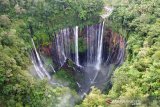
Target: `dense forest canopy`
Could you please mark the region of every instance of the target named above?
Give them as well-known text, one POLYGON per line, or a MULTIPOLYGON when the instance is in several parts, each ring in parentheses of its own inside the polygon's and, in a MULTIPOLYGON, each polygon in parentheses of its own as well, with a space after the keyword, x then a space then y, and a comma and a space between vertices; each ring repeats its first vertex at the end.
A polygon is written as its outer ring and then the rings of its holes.
POLYGON ((72 26, 76 25, 82 21, 87 24, 95 22, 94 19, 98 20, 99 15, 98 15, 103 6, 102 1, 97 2, 96 0, 93 1, 89 0, 82 0, 78 1, 66 0, 58 1, 60 0, 0 0, 0 57, 0 101, 0 106, 11 106, 15 107, 26 106, 30 106, 34 107, 36 106, 40 107, 49 106, 55 106, 59 104, 58 102, 62 99, 65 92, 70 93, 67 89, 63 88, 59 88, 53 87, 48 84, 46 80, 41 81, 35 79, 29 74, 28 70, 31 63, 29 56, 29 48, 31 47, 30 40, 32 36, 37 42, 44 43, 48 42, 49 38, 52 37, 55 31, 61 28, 65 28, 67 26, 72 26), (92 17, 98 17, 91 20, 89 19, 92 17))
MULTIPOLYGON (((160 43, 160 0, 0 0, 0 107, 71 107, 76 105, 76 107, 113 107, 118 106, 122 107, 127 106, 133 106, 156 107, 160 106, 159 102, 160 96, 160 43), (82 102, 74 89, 73 78, 70 78, 70 75, 66 74, 64 69, 56 75, 59 78, 63 78, 65 82, 70 79, 70 83, 71 87, 58 87, 50 84, 47 79, 41 80, 34 78, 29 71, 32 64, 30 58, 30 51, 32 47, 31 38, 33 38, 37 47, 40 45, 48 45, 53 38, 55 33, 64 28, 77 26, 83 27, 87 25, 92 25, 101 22, 100 14, 104 13, 103 8, 105 5, 114 7, 112 14, 106 20, 105 26, 120 34, 125 38, 127 43, 126 50, 126 55, 125 62, 114 72, 111 80, 112 84, 112 88, 102 93, 99 89, 92 87, 92 90, 82 102), (68 101, 70 97, 75 101, 68 101), (123 102, 114 103, 115 100, 123 102), (108 103, 106 101, 114 101, 108 103)), ((84 47, 81 47, 80 51, 82 51, 84 47)))
POLYGON ((160 105, 159 102, 160 91, 159 90, 160 84, 159 79, 160 81, 160 56, 159 52, 160 48, 160 31, 159 33, 160 25, 160 0, 133 0, 127 1, 125 0, 118 4, 118 0, 113 1, 110 5, 114 5, 115 8, 112 14, 109 18, 109 21, 107 25, 109 27, 123 35, 127 40, 127 50, 126 55, 127 53, 126 59, 123 65, 116 70, 112 78, 113 87, 108 94, 101 95, 97 91, 93 90, 86 98, 81 105, 87 107, 97 105, 106 106, 104 102, 109 101, 107 106, 115 107, 116 106, 124 107, 125 106, 138 106, 153 107, 157 107, 160 105), (97 97, 100 99, 97 101, 97 97), (109 102, 112 101, 114 102, 109 102))
MULTIPOLYGON (((23 20, 25 24, 22 26, 27 28, 32 26, 32 30, 31 34, 34 35, 35 39, 40 40, 38 41, 44 42, 49 40, 49 38, 53 37, 54 33, 58 31, 58 30, 66 27, 73 26, 77 25, 82 26, 91 24, 96 23, 99 21, 99 15, 103 7, 103 3, 102 0, 99 1, 95 0, 45 0, 10 0, 12 1, 6 0, 1 0, 1 8, 0 12, 1 12, 3 16, 1 17, 2 21, 1 26, 8 27, 10 23, 11 22, 9 21, 22 19, 23 20)), ((24 40, 28 38, 27 30, 23 32, 21 36, 24 40)))

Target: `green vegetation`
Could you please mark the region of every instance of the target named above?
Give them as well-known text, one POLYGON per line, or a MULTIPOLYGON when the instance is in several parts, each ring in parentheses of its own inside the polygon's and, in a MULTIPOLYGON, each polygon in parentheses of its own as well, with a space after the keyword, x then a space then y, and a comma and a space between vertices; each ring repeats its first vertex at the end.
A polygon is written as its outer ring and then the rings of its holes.
POLYGON ((142 0, 144 1, 134 1, 130 2, 129 6, 124 5, 119 7, 115 10, 110 18, 112 21, 113 19, 115 24, 117 21, 117 32, 119 28, 120 27, 126 30, 128 34, 126 36, 128 42, 127 51, 127 58, 123 66, 116 70, 113 80, 113 87, 109 94, 110 97, 122 99, 130 99, 134 100, 137 99, 141 101, 142 105, 144 104, 146 105, 153 106, 159 106, 154 104, 159 103, 158 102, 160 94, 159 90, 160 84, 159 79, 160 81, 160 77, 157 75, 160 75, 160 61, 158 55, 160 47, 160 33, 158 29, 160 28, 160 21, 159 14, 156 13, 159 11, 160 3, 160 1, 156 0, 152 0, 148 1, 146 0, 142 0))
POLYGON ((101 91, 93 87, 92 88, 92 92, 88 95, 86 97, 83 101, 81 105, 77 105, 76 107, 104 107, 105 104, 106 106, 106 96, 102 94, 101 95, 101 91))
MULTIPOLYGON (((28 71, 31 65, 31 62, 29 56, 29 50, 32 46, 30 42, 31 36, 36 41, 36 45, 47 45, 50 40, 52 40, 54 33, 61 29, 66 27, 78 25, 83 26, 86 24, 91 24, 99 22, 99 12, 101 11, 103 3, 102 1, 92 0, 32 0, 0 0, 0 106, 3 107, 49 107, 64 106, 60 104, 68 103, 64 105, 69 107, 74 106, 63 100, 71 101, 68 99, 76 95, 67 88, 63 87, 59 88, 54 86, 54 87, 49 84, 47 80, 37 80, 30 75, 28 71)), ((59 77, 63 76, 67 79, 69 78, 67 74, 63 75, 64 71, 57 74, 59 77)), ((74 83, 71 78, 69 83, 71 87, 75 87, 74 83)))
MULTIPOLYGON (((14 19, 23 19, 25 23, 25 27, 32 28, 31 34, 34 35, 34 39, 37 40, 37 43, 46 44, 51 40, 54 35, 54 33, 63 28, 68 27, 79 25, 81 27, 86 25, 90 25, 98 22, 100 17, 99 18, 99 13, 100 13, 103 7, 103 2, 102 0, 96 1, 98 0, 46 0, 39 0, 35 1, 29 0, 15 1, 17 2, 6 0, 1 0, 0 3, 0 9, 1 7, 0 13, 2 13, 1 17, 0 18, 0 26, 7 27, 6 25, 11 23, 9 17, 11 17, 14 19)), ((25 37, 28 34, 24 33, 22 37, 26 39, 25 37)))
POLYGON ((18 36, 20 32, 18 32, 20 26, 18 25, 17 21, 10 23, 10 25, 6 25, 8 29, 1 27, 0 38, 0 88, 0 106, 3 107, 42 107, 46 106, 48 107, 52 107, 60 102, 61 98, 67 91, 67 94, 69 90, 65 88, 51 87, 46 80, 42 80, 44 81, 34 79, 28 72, 28 66, 29 68, 31 62, 29 61, 28 54, 28 46, 29 44, 26 45, 23 39, 22 39, 18 36))
MULTIPOLYGON (((63 87, 59 87, 49 84, 47 80, 37 80, 30 75, 28 71, 31 65, 28 52, 31 47, 30 40, 31 36, 36 41, 36 45, 47 45, 52 40, 54 33, 65 27, 72 27, 76 25, 82 27, 86 25, 91 25, 99 21, 99 15, 103 7, 103 0, 0 0, 0 107, 7 107, 62 107, 66 106, 71 107, 74 106, 68 102, 70 98, 77 99, 77 97, 74 92, 67 88, 63 87)), ((145 107, 159 107, 160 85, 160 20, 160 0, 113 0, 109 5, 114 6, 114 11, 107 21, 106 26, 111 28, 113 31, 117 32, 125 37, 127 41, 126 55, 126 59, 123 65, 116 70, 112 78, 113 87, 108 94, 102 94, 97 88, 92 88, 92 90, 81 103, 76 107, 107 107, 105 106, 113 107, 117 106, 122 107, 127 106, 136 106, 136 104, 145 107), (107 103, 108 99, 122 101, 133 101, 133 102, 119 103, 107 103), (139 101, 139 103, 134 102, 134 101, 139 101)), ((73 77, 68 73, 66 69, 61 69, 55 76, 68 84, 71 89, 75 89, 77 86, 73 77)), ((83 53, 86 49, 83 38, 79 38, 79 51, 83 53)), ((106 4, 110 0, 105 0, 106 4)), ((69 62, 70 66, 74 65, 70 62, 69 62)), ((50 59, 47 63, 51 63, 50 59)))
POLYGON ((87 49, 87 44, 85 42, 84 38, 80 37, 78 40, 78 44, 79 50, 77 51, 81 52, 85 52, 87 49))
MULTIPOLYGON (((85 52, 87 48, 87 46, 83 37, 79 37, 78 40, 78 48, 79 50, 77 51, 81 52, 85 52)), ((70 45, 72 53, 73 52, 75 52, 75 43, 72 42, 70 45)))
POLYGON ((77 89, 77 85, 74 77, 73 78, 73 74, 72 76, 71 73, 66 69, 62 69, 60 70, 53 76, 57 78, 56 80, 59 79, 61 79, 59 80, 63 83, 62 84, 66 83, 64 84, 68 86, 72 89, 75 90, 77 89))
MULTIPOLYGON (((107 106, 114 107, 134 106, 134 104, 138 106, 151 107, 157 107, 160 105, 159 102, 160 90, 159 92, 160 82, 160 45, 160 30, 159 32, 160 26, 160 0, 129 0, 126 2, 121 1, 121 4, 115 4, 113 3, 119 0, 115 0, 112 4, 115 8, 106 26, 110 27, 115 31, 126 37, 127 41, 127 52, 126 59, 123 65, 116 70, 112 79, 113 86, 105 98, 107 102, 106 97, 112 100, 111 101, 115 100, 120 101, 127 101, 124 103, 116 103, 112 102, 111 104, 105 104, 101 107, 107 106), (132 102, 126 102, 129 101, 134 101, 132 102)), ((94 102, 86 102, 91 98, 86 97, 82 104, 82 107, 88 107, 89 104, 94 104, 94 102)), ((94 97, 99 97, 99 92, 96 96, 94 97)), ((90 94, 94 93, 94 89, 90 94)), ((98 104, 101 105, 101 103, 98 104)))

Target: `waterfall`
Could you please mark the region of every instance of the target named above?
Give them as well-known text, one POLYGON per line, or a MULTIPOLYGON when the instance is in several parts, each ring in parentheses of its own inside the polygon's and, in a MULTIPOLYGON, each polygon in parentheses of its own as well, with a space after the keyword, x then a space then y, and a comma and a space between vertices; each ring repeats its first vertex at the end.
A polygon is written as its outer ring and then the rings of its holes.
POLYGON ((32 61, 34 65, 36 71, 39 77, 42 79, 43 79, 46 75, 48 79, 52 79, 51 78, 49 74, 44 67, 41 60, 36 48, 35 44, 33 39, 31 39, 34 49, 35 53, 35 58, 37 58, 38 63, 37 61, 37 66, 36 63, 33 62, 33 59, 32 61))
POLYGON ((63 40, 64 39, 63 36, 63 31, 60 31, 59 34, 56 35, 56 44, 58 57, 60 65, 63 66, 64 62, 65 64, 66 57, 64 49, 64 45, 63 40))
POLYGON ((30 58, 32 59, 32 62, 34 66, 35 70, 37 74, 40 78, 41 79, 43 79, 45 76, 41 71, 37 65, 36 66, 35 59, 34 58, 30 58))
POLYGON ((64 29, 62 30, 63 34, 64 43, 64 47, 65 53, 64 51, 66 58, 70 58, 71 57, 70 54, 70 35, 69 28, 64 29))
MULTIPOLYGON (((49 69, 55 73, 56 73, 54 67, 60 71, 61 68, 66 69, 67 67, 71 67, 74 69, 69 69, 71 73, 75 76, 76 83, 79 88, 84 95, 89 91, 91 86, 93 85, 101 89, 101 86, 104 86, 109 79, 109 78, 112 73, 114 66, 118 66, 123 62, 124 58, 125 51, 125 47, 123 38, 119 39, 119 41, 116 40, 120 37, 114 34, 110 36, 112 37, 104 35, 104 23, 106 22, 102 21, 104 22, 100 23, 82 28, 82 32, 78 26, 61 29, 57 32, 55 34, 54 38, 52 42, 52 48, 50 44, 48 48, 51 52, 49 55, 50 55, 53 60, 53 65, 51 64, 47 67, 51 68, 49 69), (83 72, 78 72, 78 71, 82 71, 83 72), (104 40, 103 42, 103 38, 105 38, 104 40), (105 45, 103 48, 103 44, 105 45), (81 46, 84 45, 86 46, 81 46)), ((43 80, 46 76, 49 80, 52 78, 51 77, 45 68, 43 61, 38 53, 33 39, 31 39, 33 46, 33 50, 31 54, 31 57, 33 65, 35 69, 36 74, 43 80)), ((100 16, 103 18, 103 19, 107 17, 112 13, 113 9, 112 7, 104 7, 104 9, 106 13, 100 16)), ((51 84, 59 84, 52 81, 51 82, 50 80, 51 84)), ((53 77, 52 80, 54 79, 53 77)))
POLYGON ((57 51, 59 60, 60 60, 61 65, 62 67, 67 58, 72 60, 76 62, 74 63, 78 66, 80 66, 79 61, 79 56, 78 41, 78 26, 74 27, 70 32, 70 29, 68 28, 63 29, 58 33, 56 35, 56 46, 58 50, 57 51), (74 44, 74 51, 72 54, 70 45, 72 41, 74 44), (70 56, 74 53, 74 58, 70 56), (71 39, 74 38, 74 41, 71 39), (74 37, 71 37, 72 36, 74 37))
POLYGON ((94 27, 95 26, 88 27, 87 25, 87 36, 86 34, 87 38, 87 50, 88 48, 87 55, 87 63, 89 64, 93 64, 94 60, 94 55, 93 57, 94 53, 94 47, 95 49, 94 44, 93 38, 94 40, 95 36, 95 35, 93 31, 95 30, 94 27))
POLYGON ((78 26, 76 26, 74 30, 75 40, 75 61, 77 66, 81 66, 79 64, 79 56, 78 52, 79 54, 78 49, 78 26))
POLYGON ((103 20, 101 31, 101 33, 99 33, 98 41, 98 45, 97 56, 97 60, 96 69, 99 70, 101 65, 102 57, 102 52, 103 40, 103 36, 104 26, 104 22, 103 20))
POLYGON ((50 63, 50 66, 53 72, 56 73, 56 72, 52 65, 50 63))
MULTIPOLYGON (((86 26, 81 30, 80 31, 78 26, 62 29, 59 32, 55 33, 55 36, 52 43, 51 52, 52 57, 54 65, 55 66, 50 65, 49 66, 54 73, 57 73, 54 69, 54 67, 58 69, 70 67, 74 67, 72 71, 75 77, 76 81, 76 83, 82 93, 87 93, 92 85, 93 85, 101 89, 105 87, 102 86, 106 85, 112 73, 112 71, 122 63, 124 59, 125 49, 125 40, 117 34, 112 32, 112 30, 107 30, 104 34, 104 22, 105 24, 104 20, 102 23, 99 23, 95 25, 90 26, 86 26), (81 52, 78 51, 82 49, 85 51, 81 52), (81 45, 85 45, 84 47, 81 45), (105 45, 103 48, 103 44, 105 45), (83 72, 78 72, 81 71, 83 72)), ((34 47, 34 51, 32 56, 32 62, 35 68, 36 72, 41 79, 45 78, 43 77, 51 78, 50 76, 44 67, 36 48, 33 40, 32 38, 32 42, 34 47)))
POLYGON ((66 59, 65 48, 64 44, 65 46, 64 41, 64 36, 63 38, 64 32, 66 30, 61 30, 60 35, 63 35, 58 37, 60 37, 60 47, 62 48, 60 48, 62 52, 62 57, 63 55, 62 59, 63 57, 63 63, 64 63, 66 59))
MULTIPOLYGON (((59 60, 60 65, 63 66, 64 63, 66 59, 70 59, 75 62, 76 65, 79 66, 80 66, 79 58, 79 54, 78 39, 79 38, 78 31, 78 26, 75 26, 70 32, 69 28, 68 28, 61 30, 60 31, 60 32, 56 34, 56 45, 55 45, 57 50, 54 51, 57 51, 57 56, 59 60), (71 52, 70 43, 74 43, 74 52, 71 52), (70 36, 74 36, 72 37, 70 39, 70 36), (74 55, 74 59, 73 57, 74 55), (75 39, 72 39, 73 38, 75 39)), ((103 36, 103 32, 104 22, 102 23, 90 26, 87 26, 86 30, 86 34, 84 35, 86 39, 87 45, 87 64, 89 65, 93 65, 93 63, 95 67, 98 71, 100 68, 100 67, 102 59, 102 54, 103 36)))

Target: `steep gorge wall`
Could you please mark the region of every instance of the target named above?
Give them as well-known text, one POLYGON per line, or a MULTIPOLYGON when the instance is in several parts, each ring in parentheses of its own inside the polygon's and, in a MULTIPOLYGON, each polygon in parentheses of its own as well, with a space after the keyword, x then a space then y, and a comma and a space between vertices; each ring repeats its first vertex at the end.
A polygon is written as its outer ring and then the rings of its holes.
MULTIPOLYGON (((103 41, 103 53, 102 58, 104 63, 107 64, 112 64, 110 63, 117 65, 122 64, 122 63, 124 59, 126 43, 125 39, 120 35, 118 33, 114 32, 110 29, 105 29, 103 41)), ((56 46, 55 41, 53 38, 53 42, 48 44, 49 45, 41 46, 39 48, 41 53, 42 53, 53 58, 54 62, 58 64, 58 59, 56 59, 58 54, 60 53, 56 53, 56 46), (55 49, 53 52, 52 49, 55 49)), ((82 38, 84 43, 80 46, 79 47, 79 48, 84 47, 86 47, 85 49, 80 52, 79 50, 80 63, 83 65, 86 61, 87 57, 86 51, 87 53, 87 46, 81 46, 83 45, 87 45, 87 38, 85 36, 86 32, 85 34, 85 29, 81 29, 83 30, 79 31, 79 38, 82 38)), ((74 41, 73 36, 71 36, 70 41, 71 42, 73 43, 74 41)), ((71 53, 74 57, 75 56, 75 52, 74 51, 71 53)))

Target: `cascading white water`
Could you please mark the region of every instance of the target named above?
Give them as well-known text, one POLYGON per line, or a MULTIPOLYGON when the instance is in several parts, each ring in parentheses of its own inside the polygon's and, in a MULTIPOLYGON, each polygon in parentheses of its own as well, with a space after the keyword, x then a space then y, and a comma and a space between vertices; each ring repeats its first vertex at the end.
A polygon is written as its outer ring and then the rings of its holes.
MULTIPOLYGON (((103 23, 98 24, 90 26, 89 26, 82 28, 82 32, 77 32, 80 31, 78 26, 72 28, 68 27, 70 28, 61 29, 60 32, 56 33, 51 49, 51 53, 53 60, 54 66, 50 65, 50 66, 54 73, 55 73, 54 67, 58 68, 59 69, 64 67, 70 66, 70 60, 74 62, 76 64, 72 65, 75 66, 76 65, 80 67, 73 67, 73 72, 75 71, 79 71, 83 70, 82 74, 75 73, 79 77, 75 79, 77 79, 82 76, 83 78, 79 80, 75 80, 78 82, 76 82, 82 93, 87 93, 89 90, 91 85, 95 85, 96 86, 100 84, 101 85, 106 80, 108 72, 108 69, 110 69, 106 63, 106 67, 105 65, 105 59, 108 54, 104 53, 103 56, 103 63, 102 60, 102 53, 106 51, 104 50, 103 52, 103 44, 104 20, 103 23), (80 40, 80 45, 78 42, 78 38, 81 38, 81 36, 85 45, 84 47, 80 47, 82 45, 80 40), (84 51, 79 54, 79 47, 84 48, 84 51), (83 65, 83 69, 81 69, 82 67, 83 65), (80 35, 77 34, 79 33, 80 35)), ((43 65, 39 55, 37 51, 33 39, 32 41, 36 55, 35 54, 36 60, 34 59, 33 63, 35 67, 37 73, 40 78, 42 79, 47 76, 50 80, 50 77, 43 65)), ((113 62, 118 65, 122 60, 123 54, 124 53, 120 52, 124 50, 119 50, 118 59, 117 57, 117 62, 113 62)), ((111 63, 110 56, 112 59, 112 54, 109 53, 109 58, 108 56, 107 62, 111 63)), ((102 18, 108 16, 109 14, 110 13, 103 15, 102 18)), ((50 82, 53 84, 58 84, 56 83, 50 82)), ((104 41, 105 45, 106 41, 104 41)), ((113 10, 108 10, 111 11, 113 10)))
POLYGON ((99 70, 101 65, 102 57, 102 50, 103 42, 103 38, 104 24, 106 22, 103 21, 101 30, 101 34, 98 36, 100 36, 98 40, 98 44, 97 57, 96 69, 99 70))
POLYGON ((52 65, 50 63, 50 66, 53 72, 56 73, 56 72, 52 65))
MULTIPOLYGON (((92 85, 97 86, 98 88, 102 86, 108 79, 114 66, 113 65, 117 66, 123 62, 124 53, 123 44, 124 40, 120 40, 122 41, 121 46, 123 48, 118 48, 118 47, 114 49, 114 44, 112 47, 112 41, 108 40, 108 38, 103 41, 104 28, 104 24, 105 22, 94 25, 85 27, 83 27, 81 32, 78 32, 79 29, 78 26, 71 28, 66 28, 55 34, 55 38, 52 45, 51 49, 51 53, 53 60, 54 66, 50 65, 51 68, 54 73, 56 72, 53 67, 57 67, 58 69, 67 67, 73 67, 73 72, 75 73, 76 80, 77 85, 82 93, 87 93, 92 85), (83 45, 78 43, 78 38, 79 40, 82 36, 84 44, 86 46, 84 51, 79 54, 79 47, 84 49, 84 47, 80 47, 80 45, 83 45), (73 66, 68 65, 72 64, 72 60, 74 62, 73 66), (104 43, 106 47, 102 47, 104 43), (79 73, 78 72, 78 71, 83 71, 79 73), (75 67, 76 65, 80 67, 75 67), (82 79, 78 79, 81 78, 82 76, 82 79), (80 35, 77 34, 79 33, 80 35), (101 54, 104 53, 103 55, 101 54), (103 56, 103 61, 102 59, 103 56)), ((40 78, 42 79, 47 76, 41 60, 39 55, 37 51, 33 39, 32 42, 35 50, 34 55, 36 52, 35 58, 33 60, 34 65, 37 73, 40 78)), ((111 40, 114 39, 113 35, 112 37, 111 35, 111 40)), ((51 83, 54 84, 58 84, 56 83, 51 83)), ((104 38, 107 37, 106 35, 104 38)))
POLYGON ((77 66, 80 66, 79 62, 79 58, 78 45, 78 26, 76 26, 74 30, 75 40, 75 61, 77 66))
POLYGON ((61 53, 59 42, 59 38, 58 34, 54 36, 56 36, 56 45, 58 58, 60 64, 62 67, 61 56, 60 51, 61 53))
POLYGON ((36 48, 35 44, 33 39, 31 39, 34 49, 35 53, 38 63, 37 66, 34 62, 34 66, 37 72, 39 77, 42 79, 43 79, 46 75, 48 79, 51 79, 50 75, 48 73, 44 67, 41 60, 36 48), (38 65, 39 63, 39 67, 38 65))
POLYGON ((87 36, 86 34, 87 38, 87 50, 88 48, 87 55, 87 62, 88 64, 92 64, 94 59, 93 56, 94 51, 92 50, 94 49, 93 45, 94 47, 93 43, 93 39, 91 39, 95 37, 93 33, 92 35, 93 31, 92 33, 93 29, 93 26, 90 27, 87 27, 87 36))
POLYGON ((60 33, 56 35, 56 45, 57 49, 58 53, 57 51, 59 60, 61 66, 63 66, 63 65, 65 62, 66 58, 64 50, 63 36, 63 31, 60 32, 60 33))
POLYGON ((61 41, 60 40, 61 45, 60 45, 63 57, 64 62, 62 63, 64 63, 66 59, 65 48, 64 43, 63 32, 66 30, 63 31, 62 29, 61 32, 60 32, 62 36, 59 36, 61 41))
POLYGON ((41 71, 37 65, 36 64, 34 58, 32 58, 32 62, 34 66, 36 72, 40 79, 43 79, 45 76, 41 71))
MULTIPOLYGON (((56 35, 56 39, 57 55, 61 66, 62 66, 67 58, 71 59, 76 62, 74 63, 78 66, 80 66, 79 58, 79 54, 78 39, 79 38, 78 31, 78 26, 77 26, 73 28, 73 38, 75 39, 70 38, 70 35, 72 35, 72 31, 71 33, 68 28, 62 30, 58 33, 56 35), (72 52, 71 53, 70 43, 74 43, 74 52, 72 52), (73 58, 70 56, 74 53, 74 58, 73 58)), ((95 69, 99 69, 101 63, 102 51, 103 33, 104 21, 103 23, 95 25, 88 27, 87 28, 86 36, 87 42, 87 64, 93 65, 97 68, 95 69)))
POLYGON ((69 29, 67 28, 65 29, 62 30, 63 35, 62 33, 64 44, 64 53, 67 58, 70 58, 70 36, 69 29))

